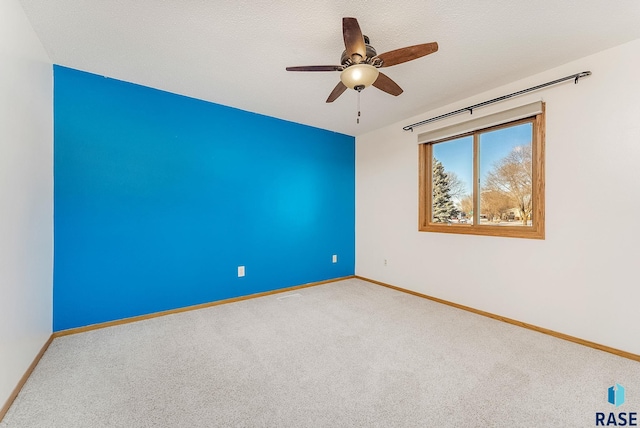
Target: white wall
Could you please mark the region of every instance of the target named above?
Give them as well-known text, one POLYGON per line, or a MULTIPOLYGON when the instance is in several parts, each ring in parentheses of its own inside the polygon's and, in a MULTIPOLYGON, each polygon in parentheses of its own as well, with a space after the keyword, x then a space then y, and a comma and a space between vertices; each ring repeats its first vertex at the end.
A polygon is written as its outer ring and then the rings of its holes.
POLYGON ((53 206, 53 106, 52 65, 17 0, 1 0, 0 5, 0 409, 52 332, 53 206))
POLYGON ((356 274, 630 352, 640 354, 640 226, 640 78, 640 39, 511 84, 411 118, 357 138, 356 274), (543 99, 546 103, 546 241, 418 232, 418 185, 417 134, 428 128, 419 128, 413 133, 403 131, 401 127, 439 114, 585 70, 591 70, 593 75, 580 81, 578 85, 568 82, 493 106, 498 108, 543 99))

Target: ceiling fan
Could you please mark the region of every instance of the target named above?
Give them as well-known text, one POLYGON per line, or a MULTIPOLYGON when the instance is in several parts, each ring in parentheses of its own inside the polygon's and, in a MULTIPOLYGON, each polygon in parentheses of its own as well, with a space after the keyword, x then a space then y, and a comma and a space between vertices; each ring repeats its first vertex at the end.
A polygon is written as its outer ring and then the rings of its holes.
POLYGON ((325 102, 330 103, 335 101, 348 87, 359 92, 371 85, 385 92, 395 96, 399 95, 404 91, 392 80, 377 69, 387 67, 407 62, 438 51, 438 44, 435 42, 411 46, 391 51, 378 55, 375 49, 370 44, 369 38, 363 35, 356 18, 343 17, 343 36, 346 50, 342 53, 340 65, 324 65, 287 67, 286 71, 341 71, 340 80, 325 102))

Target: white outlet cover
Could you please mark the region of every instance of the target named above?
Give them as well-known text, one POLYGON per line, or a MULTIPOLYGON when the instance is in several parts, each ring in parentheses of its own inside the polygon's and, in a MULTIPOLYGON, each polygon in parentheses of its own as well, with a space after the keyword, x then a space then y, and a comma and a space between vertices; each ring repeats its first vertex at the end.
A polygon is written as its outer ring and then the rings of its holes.
POLYGON ((244 277, 245 275, 245 266, 238 266, 238 277, 244 277))

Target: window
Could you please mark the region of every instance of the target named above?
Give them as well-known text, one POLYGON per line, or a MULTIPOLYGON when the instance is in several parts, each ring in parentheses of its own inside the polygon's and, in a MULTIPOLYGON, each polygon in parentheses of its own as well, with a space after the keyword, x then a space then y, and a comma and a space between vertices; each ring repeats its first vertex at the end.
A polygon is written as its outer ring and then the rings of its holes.
POLYGON ((544 103, 535 103, 529 105, 455 125, 419 134, 420 177, 419 190, 419 231, 544 239, 544 103))

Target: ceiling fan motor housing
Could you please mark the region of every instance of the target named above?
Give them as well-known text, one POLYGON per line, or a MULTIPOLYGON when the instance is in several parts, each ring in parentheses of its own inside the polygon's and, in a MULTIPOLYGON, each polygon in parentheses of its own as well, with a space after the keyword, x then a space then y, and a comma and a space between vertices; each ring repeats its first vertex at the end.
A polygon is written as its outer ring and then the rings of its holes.
MULTIPOLYGON (((378 55, 374 47, 370 45, 370 40, 368 36, 363 35, 364 40, 366 49, 366 57, 361 60, 360 63, 370 63, 377 67, 377 65, 373 63, 372 59, 378 55)), ((340 62, 343 66, 347 67, 354 63, 348 55, 346 50, 342 53, 340 62)))

